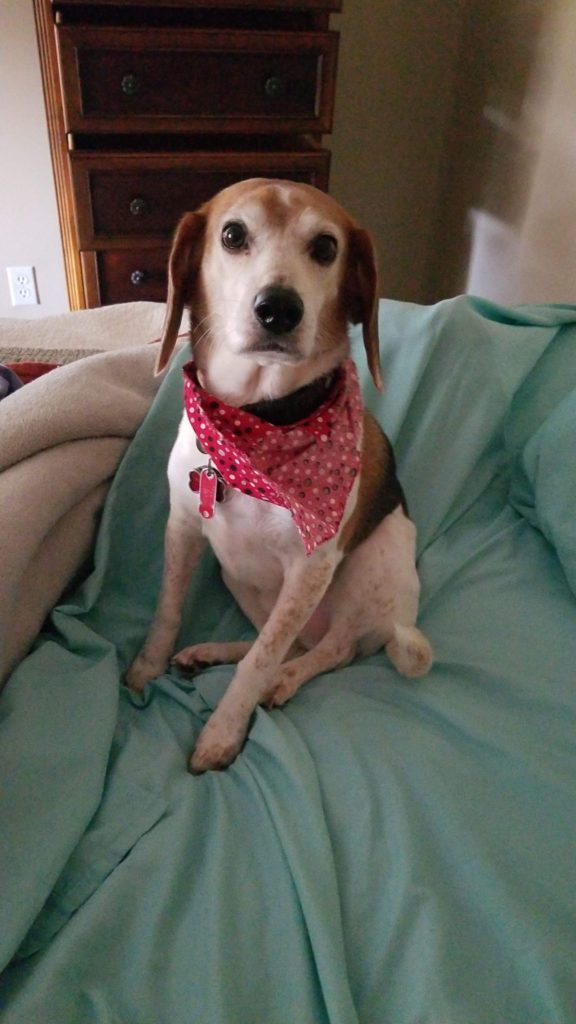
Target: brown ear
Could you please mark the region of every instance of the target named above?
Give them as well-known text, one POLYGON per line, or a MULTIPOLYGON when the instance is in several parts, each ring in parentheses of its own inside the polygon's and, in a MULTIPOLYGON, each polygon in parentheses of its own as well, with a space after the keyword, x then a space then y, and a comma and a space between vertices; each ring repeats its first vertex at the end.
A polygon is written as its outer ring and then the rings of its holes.
POLYGON ((185 306, 192 301, 203 250, 206 217, 198 211, 184 215, 177 226, 169 259, 167 307, 161 340, 161 345, 154 373, 159 374, 165 367, 169 361, 176 342, 185 306))
POLYGON ((348 318, 352 324, 362 323, 363 339, 367 357, 368 366, 376 387, 383 391, 383 382, 380 364, 378 330, 378 278, 375 247, 370 233, 362 228, 353 228, 349 234, 348 263, 345 282, 345 292, 348 318))

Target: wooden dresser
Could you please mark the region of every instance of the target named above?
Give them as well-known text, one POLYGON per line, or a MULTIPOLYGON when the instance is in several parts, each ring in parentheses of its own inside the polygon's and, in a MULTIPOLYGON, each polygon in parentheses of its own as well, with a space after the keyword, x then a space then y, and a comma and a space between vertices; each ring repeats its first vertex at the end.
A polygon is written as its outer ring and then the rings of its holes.
POLYGON ((339 0, 103 0, 34 0, 48 124, 71 309, 142 299, 164 301, 166 292, 166 265, 171 236, 179 216, 230 183, 253 176, 287 178, 327 188, 330 154, 322 145, 322 135, 331 131, 339 34, 329 28, 330 12, 341 9, 339 0))

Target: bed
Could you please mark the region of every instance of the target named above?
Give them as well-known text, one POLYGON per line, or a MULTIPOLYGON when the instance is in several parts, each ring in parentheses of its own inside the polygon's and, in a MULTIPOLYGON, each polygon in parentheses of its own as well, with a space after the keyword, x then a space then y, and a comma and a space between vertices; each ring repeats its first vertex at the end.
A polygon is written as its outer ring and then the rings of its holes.
MULTIPOLYGON (((186 771, 186 755, 228 683, 231 667, 215 667, 190 680, 169 671, 137 699, 120 686, 122 672, 138 648, 152 614, 160 577, 167 496, 165 466, 180 414, 182 351, 160 383, 151 376, 154 348, 144 345, 92 356, 25 386, 0 404, 0 538, 6 570, 0 587, 6 684, 0 700, 0 879, 1 1024, 574 1024, 576 1003, 576 306, 502 308, 465 296, 429 308, 383 300, 380 309, 384 396, 372 389, 356 332, 351 335, 367 401, 393 440, 412 517, 418 525, 422 626, 435 647, 436 662, 425 680, 401 680, 382 653, 311 681, 284 709, 256 713, 245 749, 227 771, 193 778, 186 771)), ((249 637, 252 630, 221 583, 213 557, 206 555, 190 591, 181 642, 249 637)))

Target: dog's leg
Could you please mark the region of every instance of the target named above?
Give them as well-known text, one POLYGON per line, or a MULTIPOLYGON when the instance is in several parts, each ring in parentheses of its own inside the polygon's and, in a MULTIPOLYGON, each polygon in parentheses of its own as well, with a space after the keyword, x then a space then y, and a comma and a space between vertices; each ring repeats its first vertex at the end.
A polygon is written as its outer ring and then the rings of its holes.
MULTIPOLYGON (((217 664, 237 664, 248 652, 254 641, 248 642, 209 642, 192 645, 177 653, 172 661, 183 671, 191 674, 195 674, 202 669, 217 664)), ((252 587, 243 586, 228 576, 224 570, 222 576, 224 582, 245 614, 259 632, 264 626, 267 616, 263 609, 256 590, 252 587)))
POLYGON ((402 509, 398 508, 384 519, 368 539, 345 560, 330 592, 331 620, 329 630, 309 652, 283 666, 278 672, 265 699, 267 706, 281 705, 291 698, 299 687, 318 674, 340 666, 357 656, 369 656, 384 647, 391 661, 399 673, 408 678, 417 678, 425 674, 432 664, 433 652, 429 642, 416 625, 420 588, 415 562, 416 530, 402 509))
POLYGON ((317 675, 349 664, 355 655, 355 644, 353 638, 346 634, 344 628, 331 628, 314 648, 286 663, 280 668, 272 686, 263 699, 264 706, 271 708, 283 705, 296 693, 299 688, 317 675))
POLYGON ((288 569, 277 601, 257 640, 239 664, 227 691, 200 735, 190 761, 190 768, 196 774, 212 769, 224 768, 234 760, 241 748, 246 736, 251 715, 269 689, 286 654, 324 595, 332 579, 339 556, 333 551, 319 550, 307 559, 299 559, 288 569))
POLYGON ((237 664, 248 652, 255 641, 239 641, 237 642, 208 642, 196 644, 183 649, 172 659, 174 664, 184 672, 193 675, 205 668, 220 664, 237 664))
MULTIPOLYGON (((314 648, 282 666, 271 688, 264 698, 263 705, 269 708, 281 706, 293 697, 300 687, 319 674, 347 666, 358 654, 373 653, 383 645, 378 640, 371 644, 369 651, 358 651, 356 642, 343 631, 342 623, 337 623, 314 648)), ((419 678, 429 671, 433 658, 432 649, 427 639, 417 627, 393 624, 393 637, 385 645, 386 653, 400 674, 408 678, 419 678)))
POLYGON ((181 612, 184 599, 194 568, 198 562, 205 543, 201 534, 195 526, 172 512, 168 521, 165 538, 164 569, 160 595, 155 614, 144 646, 126 673, 125 680, 127 686, 137 692, 142 691, 147 683, 158 676, 166 669, 173 651, 181 623, 181 612))
MULTIPOLYGON (((256 641, 211 642, 205 642, 186 647, 171 660, 181 671, 192 676, 209 667, 227 664, 236 664, 242 660, 256 641)), ((294 658, 298 657, 306 650, 297 641, 290 649, 287 657, 294 658)))

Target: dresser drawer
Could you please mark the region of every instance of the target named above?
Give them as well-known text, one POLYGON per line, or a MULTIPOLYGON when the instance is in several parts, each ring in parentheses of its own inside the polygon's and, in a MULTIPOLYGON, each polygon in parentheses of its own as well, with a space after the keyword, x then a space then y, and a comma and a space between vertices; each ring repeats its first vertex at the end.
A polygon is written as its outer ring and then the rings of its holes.
POLYGON ((84 281, 88 307, 143 300, 165 302, 167 291, 167 268, 169 253, 169 246, 160 248, 104 250, 97 252, 82 252, 81 257, 84 281))
MULTIPOLYGON (((305 10, 340 11, 342 7, 342 0, 296 0, 262 0, 232 0, 205 0, 201 2, 197 0, 100 0, 100 3, 110 8, 115 7, 126 7, 137 6, 143 8, 151 7, 156 8, 161 7, 198 8, 227 9, 234 8, 238 9, 247 8, 261 9, 270 11, 277 9, 285 11, 292 8, 298 11, 305 10)), ((96 0, 65 0, 68 8, 94 6, 96 0)))
POLYGON ((160 239, 171 235, 180 216, 186 211, 195 209, 223 188, 240 180, 252 177, 288 178, 323 188, 327 187, 330 153, 326 150, 304 152, 159 154, 71 153, 71 159, 79 242, 80 248, 108 247, 110 240, 129 240, 148 235, 160 239))
POLYGON ((337 32, 311 32, 307 33, 198 30, 102 28, 60 26, 57 31, 65 108, 65 123, 67 132, 260 132, 330 131, 332 119, 333 84, 338 44, 337 32))

